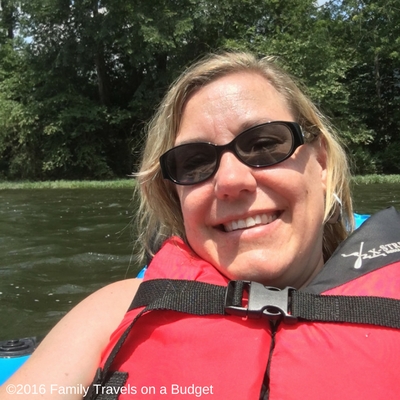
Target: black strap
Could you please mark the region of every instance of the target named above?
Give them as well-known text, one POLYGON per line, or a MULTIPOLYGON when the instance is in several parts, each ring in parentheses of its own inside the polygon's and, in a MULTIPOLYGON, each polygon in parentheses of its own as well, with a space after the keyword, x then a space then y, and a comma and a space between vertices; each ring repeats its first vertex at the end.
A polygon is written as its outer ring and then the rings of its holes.
POLYGON ((231 281, 228 287, 193 281, 160 279, 146 281, 141 284, 129 310, 145 306, 147 310, 171 310, 196 315, 218 315, 235 314, 252 318, 266 317, 268 319, 279 319, 289 317, 286 322, 307 321, 330 322, 342 322, 367 324, 400 329, 400 300, 381 297, 358 296, 320 295, 299 291, 292 288, 282 290, 247 281, 231 281), (249 291, 248 306, 242 306, 245 289, 249 291))
POLYGON ((317 295, 304 292, 294 292, 292 302, 292 313, 300 319, 308 321, 333 322, 343 322, 359 324, 367 324, 400 329, 400 300, 380 297, 360 296, 317 295))
POLYGON ((86 398, 91 400, 97 398, 96 385, 104 385, 110 378, 109 370, 116 356, 137 320, 144 314, 152 310, 170 310, 195 315, 225 315, 230 314, 252 318, 259 318, 264 317, 269 320, 276 320, 280 319, 289 323, 294 323, 298 321, 341 322, 367 324, 400 329, 400 300, 380 297, 355 296, 319 295, 304 292, 289 288, 282 290, 272 287, 266 287, 258 283, 246 281, 230 281, 227 287, 194 281, 163 279, 158 279, 142 282, 128 310, 144 307, 129 325, 112 350, 103 369, 98 369, 93 383, 86 398))
POLYGON ((211 314, 224 315, 224 305, 223 301, 226 290, 226 287, 222 286, 213 285, 201 282, 185 280, 159 279, 146 281, 141 283, 129 309, 130 310, 141 307, 151 307, 150 310, 166 310, 177 311, 197 315, 209 315, 211 314))
MULTIPOLYGON (((87 392, 83 399, 92 400, 96 399, 101 400, 102 392, 98 389, 104 386, 110 381, 114 379, 112 374, 109 372, 112 364, 115 358, 120 350, 122 346, 129 334, 133 326, 136 322, 147 310, 145 308, 137 315, 124 332, 119 339, 116 344, 113 348, 106 361, 103 369, 99 367, 96 371, 94 379, 87 392)), ((125 384, 128 374, 124 375, 124 380, 119 387, 121 387, 125 384)))

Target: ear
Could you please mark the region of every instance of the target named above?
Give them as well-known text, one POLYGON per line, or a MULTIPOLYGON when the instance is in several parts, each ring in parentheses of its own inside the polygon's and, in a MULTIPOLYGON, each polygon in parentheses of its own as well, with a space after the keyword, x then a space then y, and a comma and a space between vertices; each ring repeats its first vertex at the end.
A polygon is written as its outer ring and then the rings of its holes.
POLYGON ((327 143, 325 138, 321 135, 318 139, 318 140, 315 144, 315 149, 317 157, 317 160, 321 167, 321 181, 325 190, 326 190, 327 186, 327 177, 328 175, 327 170, 328 158, 327 143))

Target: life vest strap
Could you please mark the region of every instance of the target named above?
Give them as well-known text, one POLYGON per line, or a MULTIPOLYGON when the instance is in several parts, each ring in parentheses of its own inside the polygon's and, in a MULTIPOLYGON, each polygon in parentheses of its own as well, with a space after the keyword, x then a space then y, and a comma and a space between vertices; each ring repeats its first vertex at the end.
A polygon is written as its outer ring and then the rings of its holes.
POLYGON ((382 297, 364 296, 318 295, 291 288, 280 289, 263 285, 259 283, 247 281, 230 281, 227 287, 194 281, 166 279, 156 279, 142 282, 132 303, 129 310, 146 306, 147 310, 168 310, 186 313, 194 315, 224 315, 229 314, 252 318, 265 318, 269 320, 282 320, 287 323, 294 323, 298 321, 333 322, 344 322, 357 324, 367 324, 400 329, 400 300, 382 297))

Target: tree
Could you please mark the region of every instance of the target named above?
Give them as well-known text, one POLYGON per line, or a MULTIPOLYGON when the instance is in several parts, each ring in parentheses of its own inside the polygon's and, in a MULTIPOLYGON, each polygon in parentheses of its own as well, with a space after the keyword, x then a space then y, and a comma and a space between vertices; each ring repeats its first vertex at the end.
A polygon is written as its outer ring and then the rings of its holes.
POLYGON ((372 172, 396 173, 400 172, 399 156, 400 134, 400 22, 399 6, 397 1, 391 0, 345 0, 340 2, 330 2, 329 9, 333 19, 340 21, 342 28, 341 36, 344 44, 350 50, 348 54, 353 59, 353 66, 349 68, 344 78, 344 82, 349 92, 348 114, 347 121, 354 122, 350 126, 353 133, 361 130, 363 134, 357 135, 348 133, 347 137, 353 150, 359 157, 357 161, 358 171, 370 172, 373 166, 372 172), (358 137, 366 137, 361 142, 358 137))
POLYGON ((282 64, 309 88, 308 93, 339 129, 347 146, 357 161, 358 172, 398 171, 399 117, 399 16, 395 0, 353 0, 331 1, 319 8, 314 0, 295 0, 288 2, 273 0, 163 0, 150 1, 134 0, 1 0, 0 20, 0 175, 10 178, 49 179, 72 178, 108 178, 129 174, 136 160, 135 148, 140 147, 143 124, 150 117, 169 84, 187 65, 205 53, 219 49, 250 49, 260 55, 277 55, 282 64))

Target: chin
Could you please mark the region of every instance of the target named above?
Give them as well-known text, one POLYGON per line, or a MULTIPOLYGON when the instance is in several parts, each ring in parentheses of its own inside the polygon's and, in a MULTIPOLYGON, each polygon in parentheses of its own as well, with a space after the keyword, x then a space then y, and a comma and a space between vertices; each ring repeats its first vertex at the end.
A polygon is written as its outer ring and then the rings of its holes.
POLYGON ((270 270, 266 269, 265 264, 262 266, 255 266, 250 268, 248 267, 244 272, 243 269, 237 270, 231 269, 231 271, 227 270, 225 275, 232 280, 245 280, 257 282, 262 284, 266 286, 272 286, 282 288, 289 286, 284 282, 288 279, 283 276, 285 268, 270 270))

